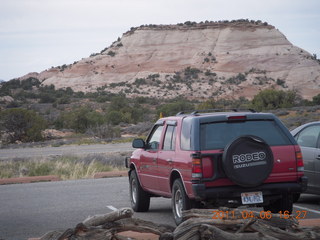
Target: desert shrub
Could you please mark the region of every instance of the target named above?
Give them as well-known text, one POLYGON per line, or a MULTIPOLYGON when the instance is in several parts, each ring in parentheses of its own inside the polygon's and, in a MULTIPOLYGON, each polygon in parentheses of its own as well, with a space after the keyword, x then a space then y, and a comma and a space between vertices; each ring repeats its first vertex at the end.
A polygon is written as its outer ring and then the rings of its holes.
POLYGON ((22 88, 22 89, 27 90, 32 90, 33 87, 36 86, 34 87, 39 87, 41 83, 40 82, 37 78, 31 77, 29 77, 29 78, 20 82, 20 84, 22 88))
POLYGON ((268 89, 260 92, 259 94, 255 95, 252 101, 252 107, 257 110, 261 111, 262 110, 268 110, 280 108, 286 108, 295 106, 299 105, 301 101, 301 97, 297 92, 293 90, 285 91, 280 90, 280 91, 272 89, 268 89))
POLYGON ((142 78, 136 78, 134 83, 132 83, 138 87, 141 85, 143 85, 147 84, 146 79, 142 78))
POLYGON ((201 70, 200 70, 196 68, 188 67, 184 69, 184 73, 186 78, 191 78, 196 79, 198 78, 198 74, 201 73, 201 70))
POLYGON ((86 107, 80 107, 71 111, 66 111, 61 114, 55 122, 55 126, 59 129, 63 128, 72 129, 79 133, 83 133, 87 131, 90 127, 97 126, 104 124, 106 121, 104 115, 91 109, 91 108, 84 106, 86 107))
POLYGON ((211 70, 207 70, 206 69, 205 76, 215 76, 213 77, 217 76, 217 74, 213 72, 209 71, 211 70))
POLYGON ((247 80, 246 77, 246 75, 241 73, 239 73, 239 74, 235 76, 228 79, 227 80, 226 82, 229 84, 233 84, 238 85, 247 80))
POLYGON ((286 87, 285 82, 286 81, 278 78, 276 82, 277 84, 278 85, 283 87, 284 89, 286 87))
POLYGON ((123 119, 123 115, 122 113, 118 111, 113 110, 109 112, 108 111, 107 118, 107 122, 113 125, 117 125, 124 121, 123 119))
POLYGON ((199 104, 198 103, 197 109, 201 110, 212 109, 216 109, 220 111, 226 110, 230 111, 232 109, 249 109, 250 101, 244 97, 240 97, 237 99, 229 99, 231 100, 225 99, 221 99, 217 100, 211 99, 205 101, 199 104))
POLYGON ((110 50, 110 51, 106 54, 112 57, 113 57, 117 54, 115 52, 110 50))
POLYGON ((20 81, 21 80, 15 79, 5 82, 1 83, 0 92, 0 96, 11 95, 11 90, 22 88, 24 90, 31 90, 35 85, 35 87, 39 87, 40 86, 40 82, 37 78, 29 77, 28 79, 20 81))
POLYGON ((58 104, 67 104, 71 103, 71 101, 70 97, 64 96, 64 97, 57 99, 56 102, 58 104))
POLYGON ((54 103, 56 100, 56 98, 52 95, 48 93, 41 93, 39 96, 39 103, 54 103))
POLYGON ((111 98, 111 99, 107 114, 107 119, 108 123, 110 123, 114 125, 117 125, 122 122, 127 123, 136 123, 142 121, 145 115, 145 114, 149 112, 142 106, 137 102, 132 101, 127 99, 124 95, 119 95, 111 98))
POLYGON ((197 105, 197 109, 202 110, 209 109, 213 109, 217 108, 217 104, 216 101, 212 100, 214 99, 208 99, 210 100, 206 100, 206 101, 201 103, 197 105))
POLYGON ((320 105, 320 94, 319 94, 313 97, 313 104, 316 105, 320 105))
POLYGON ((183 111, 190 110, 194 109, 194 105, 188 101, 184 99, 179 99, 175 101, 170 103, 164 104, 159 107, 157 111, 157 116, 159 116, 161 112, 163 116, 169 116, 177 114, 179 112, 183 111))
POLYGON ((46 125, 46 121, 34 111, 24 109, 16 108, 14 109, 8 109, 1 112, 1 121, 3 130, 7 133, 8 137, 8 142, 12 143, 18 141, 27 142, 44 140, 42 136, 41 131, 45 129, 46 125))

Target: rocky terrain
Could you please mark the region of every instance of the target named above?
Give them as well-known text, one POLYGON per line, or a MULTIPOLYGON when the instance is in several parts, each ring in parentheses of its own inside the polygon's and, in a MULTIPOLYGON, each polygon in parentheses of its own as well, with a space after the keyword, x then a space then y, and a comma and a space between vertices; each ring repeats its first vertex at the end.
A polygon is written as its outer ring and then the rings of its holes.
POLYGON ((31 77, 37 78, 45 85, 53 85, 57 88, 65 88, 70 87, 75 91, 81 91, 86 92, 100 90, 116 93, 121 91, 129 97, 141 96, 161 98, 173 98, 179 95, 193 99, 199 99, 211 97, 219 98, 238 98, 242 96, 250 99, 261 90, 267 88, 284 89, 297 89, 303 98, 309 99, 316 95, 320 92, 320 64, 316 57, 302 49, 292 45, 280 31, 273 26, 259 21, 238 20, 234 21, 204 22, 198 23, 190 22, 174 25, 145 25, 131 29, 109 47, 88 57, 69 65, 65 65, 51 68, 40 73, 31 73, 19 78, 24 79, 31 77))

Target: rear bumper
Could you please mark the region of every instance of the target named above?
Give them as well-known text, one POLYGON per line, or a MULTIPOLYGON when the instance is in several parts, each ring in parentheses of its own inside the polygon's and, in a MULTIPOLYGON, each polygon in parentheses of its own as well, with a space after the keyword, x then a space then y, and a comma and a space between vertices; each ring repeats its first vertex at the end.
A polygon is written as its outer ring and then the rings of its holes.
POLYGON ((239 198, 243 192, 251 192, 262 191, 264 196, 268 196, 281 195, 285 193, 300 193, 306 191, 307 187, 308 178, 305 176, 301 177, 299 182, 270 183, 261 185, 256 187, 246 188, 237 185, 222 187, 218 187, 206 188, 205 183, 193 184, 192 185, 193 192, 196 200, 224 199, 232 199, 239 198))

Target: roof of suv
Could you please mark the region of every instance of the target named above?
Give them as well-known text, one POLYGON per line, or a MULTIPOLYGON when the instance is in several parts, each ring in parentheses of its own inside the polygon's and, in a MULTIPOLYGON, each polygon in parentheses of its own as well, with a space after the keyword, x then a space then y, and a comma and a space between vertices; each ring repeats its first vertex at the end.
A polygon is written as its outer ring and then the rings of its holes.
POLYGON ((167 118, 162 118, 162 120, 166 119, 189 118, 196 118, 201 119, 201 122, 206 122, 206 120, 210 121, 214 120, 215 121, 219 121, 238 120, 253 120, 255 119, 260 120, 264 119, 268 120, 272 120, 277 119, 274 114, 270 113, 258 113, 252 110, 244 111, 228 111, 230 112, 225 111, 217 112, 218 111, 210 112, 210 110, 207 110, 202 112, 196 111, 194 111, 190 113, 180 112, 174 116, 166 117, 167 118))

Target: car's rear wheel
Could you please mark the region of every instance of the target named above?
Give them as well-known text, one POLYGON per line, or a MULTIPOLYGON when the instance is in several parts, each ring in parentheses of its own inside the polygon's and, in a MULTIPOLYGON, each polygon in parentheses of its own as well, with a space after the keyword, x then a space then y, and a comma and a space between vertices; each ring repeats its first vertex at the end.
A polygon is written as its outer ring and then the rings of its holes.
POLYGON ((291 214, 293 209, 293 198, 292 194, 283 194, 282 197, 274 202, 273 202, 266 206, 264 206, 264 210, 266 211, 270 211, 273 213, 278 213, 281 211, 282 214, 288 213, 286 214, 291 214))
POLYGON ((172 209, 175 222, 178 226, 183 221, 182 216, 182 212, 183 210, 187 210, 191 208, 191 202, 186 193, 182 183, 181 179, 176 179, 173 184, 172 189, 172 209))
POLYGON ((135 170, 132 170, 129 179, 130 192, 130 196, 131 206, 134 211, 139 212, 145 212, 149 210, 150 202, 150 196, 147 192, 143 190, 141 186, 135 170))

